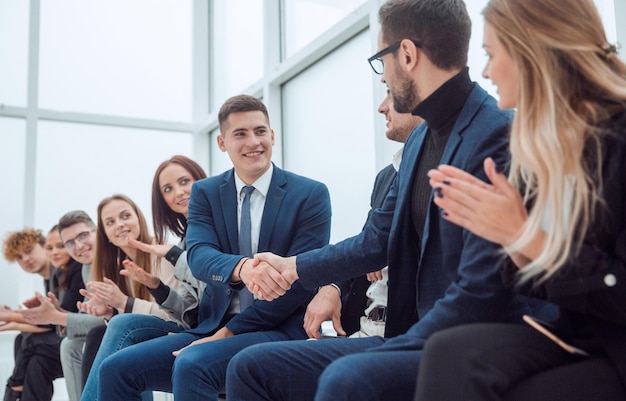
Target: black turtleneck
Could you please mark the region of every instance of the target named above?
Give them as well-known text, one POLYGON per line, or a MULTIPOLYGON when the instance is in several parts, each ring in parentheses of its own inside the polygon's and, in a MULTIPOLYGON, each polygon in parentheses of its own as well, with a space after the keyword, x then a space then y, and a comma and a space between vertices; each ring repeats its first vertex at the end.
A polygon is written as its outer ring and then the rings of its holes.
POLYGON ((446 82, 424 100, 412 111, 412 115, 418 115, 424 119, 428 128, 422 148, 418 156, 412 191, 412 221, 418 237, 416 246, 419 254, 425 220, 429 207, 429 200, 431 189, 428 183, 427 172, 439 165, 441 157, 453 127, 474 85, 469 76, 467 67, 446 82))

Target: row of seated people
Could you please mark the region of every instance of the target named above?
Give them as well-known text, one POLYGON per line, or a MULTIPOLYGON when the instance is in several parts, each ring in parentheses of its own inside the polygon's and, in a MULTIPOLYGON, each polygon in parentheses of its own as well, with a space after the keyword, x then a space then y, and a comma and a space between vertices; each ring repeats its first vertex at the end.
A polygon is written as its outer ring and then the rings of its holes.
MULTIPOLYGON (((19 363, 22 353, 16 353, 16 369, 7 383, 5 399, 48 400, 52 398, 52 379, 65 376, 70 400, 98 400, 98 373, 103 362, 115 352, 131 345, 168 334, 186 332, 195 336, 179 337, 182 343, 173 350, 205 341, 203 337, 219 329, 228 330, 225 322, 244 309, 237 291, 227 291, 231 296, 213 327, 198 329, 200 300, 207 284, 193 276, 188 264, 185 237, 192 184, 207 177, 201 167, 191 159, 178 155, 162 163, 155 173, 152 196, 154 237, 150 236, 146 221, 140 209, 130 198, 117 194, 102 200, 98 207, 97 225, 84 211, 72 211, 62 217, 45 239, 38 230, 28 229, 10 234, 4 242, 5 259, 17 262, 26 272, 63 277, 61 285, 46 286, 46 296, 39 293, 22 304, 29 309, 14 311, 5 306, 4 330, 45 331, 51 344, 44 375, 32 367, 43 365, 33 362, 19 363), (177 245, 166 245, 166 230, 181 238, 177 245), (35 388, 37 393, 31 396, 29 388, 35 388)), ((304 318, 305 307, 314 294, 303 290, 296 303, 291 301, 285 316, 299 322, 300 329, 284 329, 286 338, 320 338, 322 321, 331 317, 339 335, 346 335, 346 331, 356 336, 383 335, 386 306, 386 269, 322 288, 304 318), (325 309, 331 301, 334 315, 329 316, 325 309)), ((299 223, 310 219, 295 213, 293 222, 301 226, 287 232, 301 236, 312 235, 318 239, 304 241, 294 249, 297 235, 284 247, 286 255, 323 245, 328 241, 330 209, 325 186, 302 178, 305 187, 311 186, 322 195, 304 198, 300 202, 309 202, 316 198, 322 201, 321 207, 307 209, 315 217, 307 226, 299 223)), ((226 103, 235 111, 225 112, 224 121, 241 131, 241 127, 256 127, 248 133, 253 142, 274 141, 264 106, 254 98, 239 96, 226 103)), ((401 143, 421 121, 420 117, 395 113, 389 93, 378 109, 393 125, 388 128, 386 137, 401 143)), ((377 175, 371 200, 372 209, 380 207, 395 177, 402 151, 394 156, 394 161, 377 175)), ((244 160, 229 152, 235 166, 228 179, 235 183, 233 173, 251 183, 251 171, 244 160)), ((251 219, 258 229, 264 205, 256 203, 251 208, 251 219)), ((167 382, 143 391, 142 399, 152 399, 151 390, 170 391, 167 382)), ((266 166, 271 162, 271 145, 264 143, 266 166)), ((235 243, 216 247, 236 254, 235 243)), ((236 149, 227 143, 231 140, 224 136, 224 150, 236 149)), ((268 331, 273 323, 267 322, 256 330, 268 331)), ((231 210, 232 221, 224 223, 236 224, 237 212, 231 210)), ((254 252, 262 238, 256 233, 254 252)), ((237 200, 229 198, 219 202, 231 202, 237 206, 237 200)), ((22 333, 15 342, 24 341, 22 333)), ((241 266, 233 270, 241 275, 241 266)))
MULTIPOLYGON (((626 67, 607 40, 593 0, 548 0, 491 0, 486 8, 484 46, 491 58, 483 74, 499 86, 499 102, 470 80, 466 65, 471 23, 463 0, 388 0, 380 9, 379 49, 368 61, 387 85, 395 111, 424 117, 425 125, 412 116, 401 140, 406 140, 401 162, 381 203, 374 206, 361 234, 328 246, 331 214, 328 190, 322 183, 282 170, 271 163, 274 136, 264 104, 245 94, 228 99, 219 111, 219 147, 229 155, 234 168, 211 178, 188 177, 186 197, 175 198, 183 175, 158 172, 153 189, 179 218, 160 222, 185 239, 179 246, 163 245, 154 205, 156 242, 148 234, 141 213, 129 198, 115 195, 100 202, 97 222, 70 233, 60 220, 60 241, 78 263, 91 239, 94 252, 91 275, 78 308, 107 326, 82 394, 82 400, 141 400, 155 390, 172 392, 177 400, 217 399, 222 392, 231 400, 393 400, 591 399, 624 399, 625 278, 624 180, 620 178, 626 158, 626 67), (387 305, 374 303, 363 323, 385 320, 384 336, 363 325, 353 338, 318 341, 296 341, 319 337, 320 322, 331 317, 339 334, 340 296, 352 293, 347 280, 370 273, 372 280, 388 264, 387 305), (524 325, 523 314, 554 321, 556 330, 575 346, 565 344, 528 318, 530 326, 524 325), (172 267, 181 263, 190 277, 170 282, 172 267), (550 111, 536 112, 543 104, 532 97, 546 102, 560 100, 550 111), (550 82, 545 94, 537 89, 536 82, 550 82), (510 183, 500 167, 511 165, 510 183), (551 60, 556 45, 563 62, 551 60), (550 32, 550 41, 535 32, 550 32)), ((81 339, 69 335, 71 321, 36 321, 40 309, 60 310, 55 296, 37 296, 38 304, 18 313, 28 322, 57 324, 68 332, 62 344, 81 339)), ((385 111, 389 135, 402 120, 385 111)))

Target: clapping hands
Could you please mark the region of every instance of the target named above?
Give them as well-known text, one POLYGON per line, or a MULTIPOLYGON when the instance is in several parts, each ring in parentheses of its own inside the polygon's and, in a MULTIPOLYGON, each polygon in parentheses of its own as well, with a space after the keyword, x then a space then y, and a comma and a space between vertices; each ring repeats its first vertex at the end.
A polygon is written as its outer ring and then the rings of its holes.
POLYGON ((466 172, 452 166, 444 165, 429 171, 430 185, 435 189, 434 203, 441 209, 443 218, 462 227, 487 240, 505 246, 512 244, 519 236, 527 219, 527 213, 519 192, 509 183, 504 175, 496 170, 496 165, 490 157, 484 161, 484 169, 491 184, 486 183, 466 172))

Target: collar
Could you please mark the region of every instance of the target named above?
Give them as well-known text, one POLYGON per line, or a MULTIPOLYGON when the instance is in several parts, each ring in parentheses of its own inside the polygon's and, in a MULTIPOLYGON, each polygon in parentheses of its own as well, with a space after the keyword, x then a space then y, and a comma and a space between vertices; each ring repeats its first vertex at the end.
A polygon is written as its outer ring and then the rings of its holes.
MULTIPOLYGON (((265 197, 269 189, 273 173, 274 166, 271 162, 269 169, 253 183, 251 185, 265 197)), ((242 188, 247 185, 241 180, 236 173, 234 175, 237 194, 241 194, 242 188)))
POLYGON ((469 76, 469 68, 465 67, 456 75, 447 81, 419 104, 412 112, 412 114, 422 117, 426 122, 430 129, 436 131, 440 128, 445 125, 450 118, 458 114, 472 90, 474 85, 469 76))
POLYGON ((397 171, 399 171, 400 164, 402 160, 403 151, 403 147, 402 147, 393 155, 392 164, 397 173, 397 171))

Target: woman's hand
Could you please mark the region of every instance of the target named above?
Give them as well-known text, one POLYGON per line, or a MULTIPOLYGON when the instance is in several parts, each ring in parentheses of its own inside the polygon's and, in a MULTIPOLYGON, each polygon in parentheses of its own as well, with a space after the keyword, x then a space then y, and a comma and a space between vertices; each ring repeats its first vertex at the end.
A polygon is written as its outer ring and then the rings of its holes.
POLYGON ((88 298, 88 300, 84 302, 78 301, 77 304, 77 308, 82 311, 91 315, 110 318, 112 314, 111 308, 100 298, 94 293, 90 292, 85 289, 80 289, 79 291, 81 295, 88 298))
POLYGON ((217 340, 233 336, 234 335, 227 327, 223 327, 217 331, 217 332, 210 336, 199 339, 194 341, 185 347, 184 347, 179 350, 172 352, 175 357, 179 355, 182 351, 191 347, 201 344, 217 340))
POLYGON ((495 163, 491 158, 487 158, 484 163, 484 168, 491 184, 486 183, 467 173, 455 167, 443 165, 429 172, 430 184, 435 190, 434 202, 441 209, 443 218, 462 227, 487 240, 505 246, 512 244, 519 236, 527 219, 527 213, 519 192, 509 183, 504 175, 496 171, 495 163))
POLYGON ((86 287, 90 293, 94 294, 107 305, 122 310, 125 308, 128 297, 119 288, 115 282, 105 277, 103 282, 93 281, 88 282, 86 287))
POLYGON ((150 289, 156 289, 160 283, 160 279, 152 274, 147 272, 132 261, 128 260, 123 260, 124 269, 120 270, 120 274, 140 283, 144 285, 150 289))
POLYGON ((152 254, 158 257, 164 257, 167 253, 174 245, 162 244, 147 244, 127 236, 127 243, 128 245, 144 252, 152 254))

